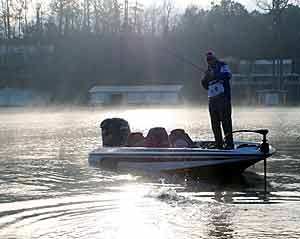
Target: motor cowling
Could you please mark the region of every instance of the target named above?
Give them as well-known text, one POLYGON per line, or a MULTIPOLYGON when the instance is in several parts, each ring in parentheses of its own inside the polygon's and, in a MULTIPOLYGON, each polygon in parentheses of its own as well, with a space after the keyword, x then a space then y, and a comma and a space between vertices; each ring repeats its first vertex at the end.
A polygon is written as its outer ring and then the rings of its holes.
POLYGON ((105 119, 105 120, 101 122, 100 126, 102 134, 102 139, 103 147, 121 147, 126 145, 128 136, 129 136, 130 132, 130 128, 129 124, 126 120, 119 118, 112 118, 110 119, 105 119))

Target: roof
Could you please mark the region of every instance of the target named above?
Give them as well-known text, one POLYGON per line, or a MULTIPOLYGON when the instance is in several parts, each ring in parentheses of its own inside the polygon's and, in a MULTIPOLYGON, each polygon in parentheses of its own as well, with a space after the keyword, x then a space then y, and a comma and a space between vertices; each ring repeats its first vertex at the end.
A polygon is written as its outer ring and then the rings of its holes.
POLYGON ((130 86, 120 85, 118 86, 96 86, 92 87, 89 91, 89 93, 95 93, 99 92, 103 93, 107 92, 111 93, 112 92, 120 93, 125 92, 176 92, 180 91, 183 87, 183 85, 138 85, 130 86))
POLYGON ((285 94, 289 92, 285 90, 271 89, 266 89, 264 90, 259 90, 255 91, 259 94, 263 94, 274 93, 285 94))
MULTIPOLYGON (((263 59, 258 59, 253 62, 256 65, 271 65, 273 64, 273 60, 263 59)), ((292 60, 290 59, 283 59, 283 64, 292 64, 292 60)), ((240 64, 247 64, 251 62, 251 61, 246 60, 242 60, 241 59, 240 64)))
POLYGON ((0 91, 0 95, 31 95, 33 93, 32 90, 28 89, 13 88, 9 88, 8 87, 4 88, 1 88, 0 91))

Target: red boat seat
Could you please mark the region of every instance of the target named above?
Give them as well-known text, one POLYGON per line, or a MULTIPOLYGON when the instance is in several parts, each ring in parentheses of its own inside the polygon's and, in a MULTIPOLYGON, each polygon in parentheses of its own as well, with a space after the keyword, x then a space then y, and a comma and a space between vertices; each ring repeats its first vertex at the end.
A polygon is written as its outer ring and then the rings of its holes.
POLYGON ((176 129, 171 131, 169 138, 171 146, 171 147, 180 148, 190 148, 194 147, 194 143, 187 133, 182 129, 176 129))
POLYGON ((154 147, 163 148, 169 148, 170 146, 168 134, 165 128, 160 127, 157 127, 150 129, 146 138, 144 146, 147 147, 151 147, 156 148, 154 147))
POLYGON ((145 138, 142 133, 138 132, 132 132, 134 133, 130 133, 127 140, 127 147, 140 147, 144 146, 144 144, 145 138))

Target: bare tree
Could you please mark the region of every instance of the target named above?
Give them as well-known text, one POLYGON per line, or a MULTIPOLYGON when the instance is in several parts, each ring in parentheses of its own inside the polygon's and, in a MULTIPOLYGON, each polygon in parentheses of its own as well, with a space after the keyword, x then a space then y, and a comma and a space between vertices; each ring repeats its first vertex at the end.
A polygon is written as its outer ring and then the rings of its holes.
POLYGON ((145 10, 143 15, 144 17, 144 32, 149 33, 153 34, 154 36, 157 32, 159 27, 158 28, 159 22, 159 14, 161 9, 155 5, 151 5, 145 10))
POLYGON ((50 7, 52 10, 52 14, 56 17, 58 24, 58 30, 60 35, 63 35, 69 33, 70 29, 75 30, 75 26, 77 26, 79 30, 82 26, 82 22, 85 23, 84 21, 85 19, 82 21, 81 14, 82 16, 81 10, 79 6, 79 4, 77 0, 52 0, 50 7))
POLYGON ((37 3, 36 6, 36 30, 37 32, 41 32, 42 28, 41 30, 42 26, 42 22, 41 17, 42 19, 41 12, 41 7, 42 7, 41 3, 37 3))
POLYGON ((32 3, 32 1, 30 0, 19 0, 20 2, 21 7, 22 5, 22 20, 24 20, 23 30, 23 34, 25 34, 28 29, 28 11, 29 7, 32 3))
POLYGON ((7 39, 10 39, 11 37, 11 20, 10 22, 11 14, 10 16, 11 8, 11 2, 10 0, 6 0, 6 24, 7 34, 6 32, 7 39))
POLYGON ((6 39, 7 39, 7 19, 6 4, 6 0, 4 1, 5 0, 1 0, 1 16, 3 27, 3 38, 6 39))
POLYGON ((172 0, 164 0, 162 7, 162 26, 164 34, 169 32, 170 25, 170 21, 171 15, 173 12, 174 8, 174 4, 172 0))
POLYGON ((131 8, 132 12, 133 24, 132 28, 134 32, 137 32, 141 33, 141 23, 142 19, 141 15, 142 15, 144 11, 143 6, 144 5, 140 3, 136 0, 134 4, 131 8))
POLYGON ((274 12, 278 14, 281 14, 282 12, 288 5, 292 3, 292 1, 290 0, 257 0, 257 6, 261 9, 267 11, 274 12))
POLYGON ((113 0, 112 5, 111 13, 112 29, 113 32, 120 32, 121 24, 121 8, 119 3, 118 0, 113 0))
POLYGON ((128 32, 129 30, 129 5, 128 0, 125 0, 124 5, 124 20, 123 27, 125 32, 128 32))
POLYGON ((28 13, 28 0, 24 0, 24 14, 25 28, 27 27, 28 23, 27 15, 28 13))
POLYGON ((59 32, 62 36, 63 31, 62 33, 63 22, 63 18, 65 3, 63 0, 59 0, 58 3, 58 10, 59 26, 59 32))
POLYGON ((91 1, 89 0, 84 0, 83 4, 84 20, 84 28, 88 31, 92 30, 90 29, 91 19, 91 13, 90 15, 91 11, 90 12, 91 8, 91 1))
POLYGON ((18 13, 18 36, 20 40, 22 33, 21 29, 22 25, 21 21, 22 23, 22 8, 18 8, 17 12, 18 11, 17 15, 18 13))
POLYGON ((22 17, 22 12, 24 8, 22 0, 6 0, 4 1, 6 2, 2 1, 2 8, 3 14, 2 16, 4 20, 5 29, 5 33, 6 39, 10 39, 13 37, 15 38, 18 34, 20 37, 21 33, 22 17))
POLYGON ((93 0, 92 2, 94 17, 94 31, 96 34, 100 33, 100 25, 101 20, 100 18, 101 14, 102 0, 93 0))

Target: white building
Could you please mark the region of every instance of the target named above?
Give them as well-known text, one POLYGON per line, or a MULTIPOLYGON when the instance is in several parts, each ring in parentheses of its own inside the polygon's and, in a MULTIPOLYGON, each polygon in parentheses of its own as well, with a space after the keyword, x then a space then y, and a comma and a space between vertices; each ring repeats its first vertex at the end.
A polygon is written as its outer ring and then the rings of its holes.
POLYGON ((95 105, 118 105, 122 104, 129 105, 140 105, 144 104, 151 105, 157 105, 180 104, 180 92, 183 87, 182 85, 138 85, 140 86, 134 85, 136 86, 95 86, 89 90, 89 104, 94 106, 95 105))

